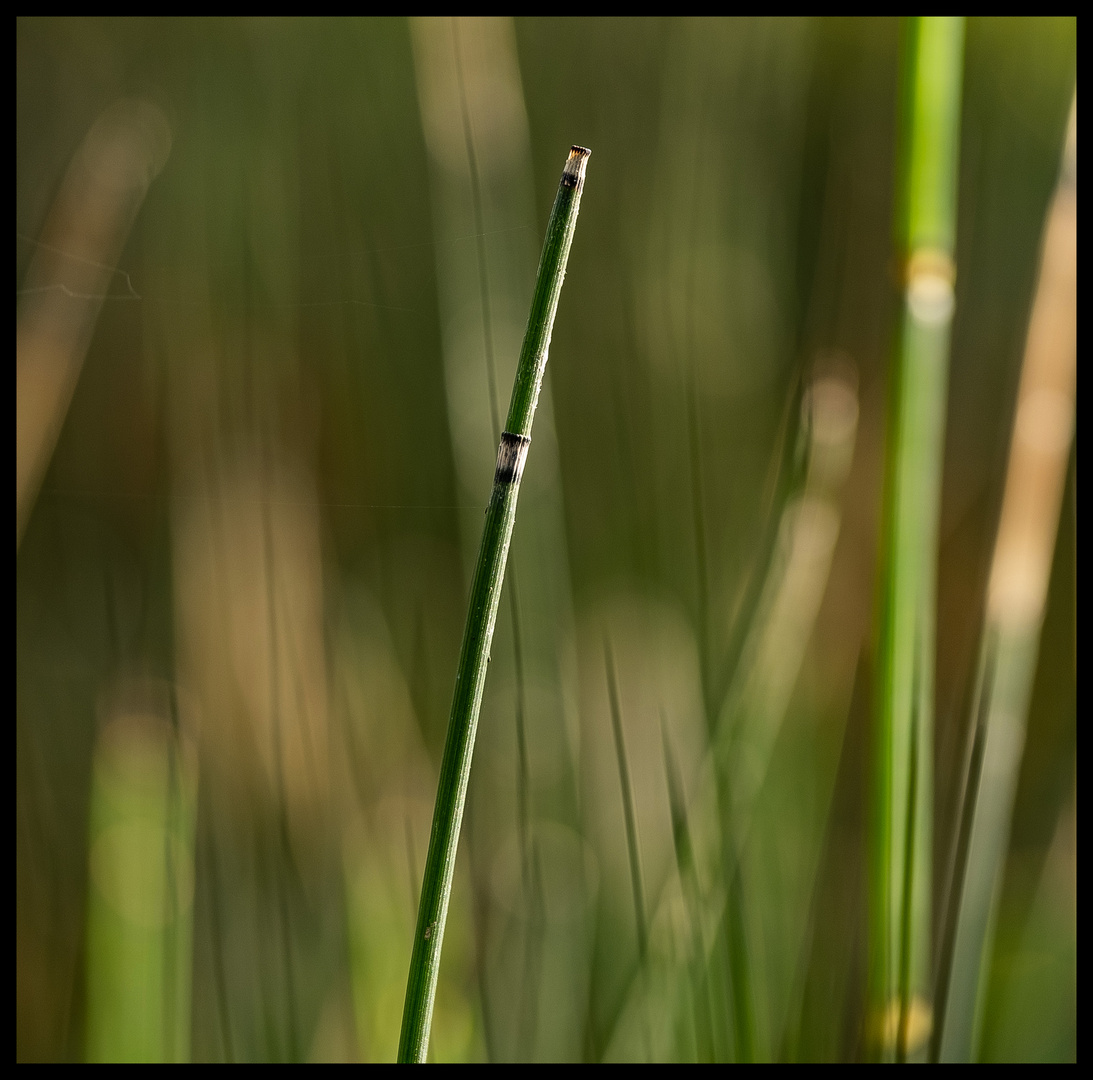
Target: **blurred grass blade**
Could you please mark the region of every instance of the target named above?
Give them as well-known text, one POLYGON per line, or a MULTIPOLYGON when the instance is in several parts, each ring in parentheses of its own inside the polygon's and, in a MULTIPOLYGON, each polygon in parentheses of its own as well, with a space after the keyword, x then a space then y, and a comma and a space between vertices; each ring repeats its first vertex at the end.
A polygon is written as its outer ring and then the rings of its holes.
POLYGON ((425 1061, 444 932, 478 717, 510 541, 514 524, 520 483, 567 261, 577 220, 589 150, 573 146, 565 166, 547 231, 522 350, 515 378, 506 428, 501 437, 493 490, 487 509, 478 561, 473 580, 451 714, 439 780, 406 995, 398 1061, 425 1061))
MULTIPOLYGON (((755 806, 764 785, 825 590, 840 524, 839 498, 853 455, 858 419, 858 401, 854 370, 841 361, 820 367, 792 399, 801 416, 799 432, 805 446, 779 501, 784 507, 775 517, 775 540, 757 598, 750 604, 749 630, 737 652, 736 670, 718 714, 710 775, 720 782, 714 801, 724 809, 719 817, 721 875, 725 889, 703 894, 696 870, 689 815, 662 713, 662 740, 676 865, 696 967, 691 992, 696 1004, 696 1050, 700 1058, 733 1056, 738 1060, 771 1057, 769 1039, 760 1039, 755 1013, 755 979, 749 954, 750 939, 763 940, 765 926, 754 933, 745 925, 747 886, 741 863, 752 858, 748 842, 754 828, 755 806), (724 1015, 729 1030, 720 1031, 711 1017, 715 987, 713 968, 723 961, 731 1007, 724 1015), (719 928, 712 948, 704 940, 700 928, 713 922, 719 928)), ((647 925, 662 925, 674 899, 671 878, 652 894, 646 915, 647 925)), ((767 972, 761 986, 785 982, 780 976, 767 972)), ((642 979, 636 976, 630 987, 631 998, 642 992, 642 979)), ((783 1007, 776 1001, 768 1011, 780 1016, 783 1007)))
POLYGON ((939 972, 939 1027, 934 1046, 935 1056, 947 1061, 976 1060, 989 974, 995 914, 1025 738, 1026 724, 1073 430, 1076 375, 1076 98, 1072 106, 1061 174, 1045 228, 1039 280, 1030 322, 1016 407, 1004 497, 990 577, 981 664, 982 685, 960 832, 966 839, 964 850, 958 850, 951 889, 946 945, 939 972))
POLYGON ((605 640, 604 649, 612 726, 622 800, 638 943, 639 964, 644 964, 647 952, 648 940, 646 913, 639 847, 634 810, 634 801, 623 733, 614 662, 609 641, 605 640))
POLYGON ((90 817, 90 876, 87 923, 87 1060, 94 1062, 184 1062, 190 1057, 190 1008, 196 760, 192 749, 170 722, 170 706, 163 700, 170 691, 154 685, 133 684, 123 687, 109 703, 95 752, 90 817))
POLYGON ((913 18, 907 26, 897 229, 907 267, 901 337, 890 389, 884 519, 870 850, 869 1056, 885 1059, 914 1057, 929 1032, 934 643, 936 555, 951 323, 954 304, 954 248, 964 36, 963 18, 913 18))
POLYGON ((92 126, 73 159, 54 202, 20 294, 17 321, 17 549, 20 542, 61 429, 104 299, 139 300, 127 274, 114 268, 150 184, 165 164, 171 146, 171 133, 164 114, 150 102, 122 100, 104 111, 92 126))
POLYGON ((807 466, 799 482, 787 488, 768 570, 740 654, 740 661, 723 706, 718 727, 717 750, 722 768, 730 771, 731 820, 739 850, 743 850, 750 832, 755 803, 767 774, 826 589, 841 522, 839 499, 853 454, 858 420, 857 388, 853 368, 817 372, 800 400, 802 429, 807 433, 807 466))
POLYGON ((792 482, 787 484, 768 569, 750 617, 748 632, 738 652, 738 663, 721 709, 714 748, 718 774, 726 777, 723 796, 725 843, 733 845, 724 858, 732 921, 725 923, 733 959, 733 995, 738 1059, 767 1059, 773 1054, 773 1033, 767 1032, 759 1017, 782 1015, 782 1005, 773 999, 760 1004, 752 987, 784 984, 780 976, 758 973, 774 959, 768 951, 757 948, 749 969, 747 962, 748 938, 761 942, 766 935, 762 924, 745 933, 745 917, 764 916, 745 907, 740 894, 765 857, 749 847, 757 802, 766 780, 825 591, 840 526, 839 496, 853 453, 859 411, 853 370, 840 364, 815 372, 803 394, 793 396, 801 415, 799 432, 804 443, 804 466, 793 471, 792 482))
POLYGON ((695 865, 694 848, 688 816, 687 804, 665 717, 661 709, 660 718, 676 868, 683 896, 690 937, 694 1035, 697 1062, 714 1061, 713 1019, 711 1012, 706 960, 702 929, 702 900, 695 865))

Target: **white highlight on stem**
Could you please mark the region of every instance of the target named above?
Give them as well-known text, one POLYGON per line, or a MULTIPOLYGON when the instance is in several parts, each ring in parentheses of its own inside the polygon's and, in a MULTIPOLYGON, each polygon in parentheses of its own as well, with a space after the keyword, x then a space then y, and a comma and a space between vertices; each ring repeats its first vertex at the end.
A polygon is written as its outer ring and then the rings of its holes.
POLYGON ((948 322, 952 315, 955 301, 952 283, 943 275, 930 271, 916 273, 909 283, 907 289, 907 304, 913 318, 921 324, 929 326, 939 326, 948 322))

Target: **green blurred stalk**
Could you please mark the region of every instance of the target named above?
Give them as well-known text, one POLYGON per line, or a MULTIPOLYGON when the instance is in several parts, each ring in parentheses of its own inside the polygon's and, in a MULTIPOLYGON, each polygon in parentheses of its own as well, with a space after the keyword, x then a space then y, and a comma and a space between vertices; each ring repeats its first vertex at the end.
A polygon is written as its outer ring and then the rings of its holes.
POLYGON ((195 758, 168 720, 144 703, 129 701, 114 709, 98 739, 94 760, 90 814, 90 863, 86 958, 86 1057, 90 1062, 183 1062, 189 1060, 194 832, 196 785, 195 758))
POLYGON ((930 1023, 933 712, 937 542, 951 321, 954 305, 954 248, 964 34, 964 20, 958 16, 910 19, 905 40, 898 230, 901 256, 908 258, 901 337, 891 387, 883 533, 870 848, 868 1012, 867 1041, 869 1056, 886 1060, 912 1058, 925 1043, 930 1023))
POLYGON ((934 1059, 949 1061, 977 1060, 990 967, 994 924, 1024 743, 1029 703, 1037 664, 1041 628, 1073 430, 1076 358, 1076 105, 1075 98, 1058 186, 1046 223, 1040 272, 1022 368, 1002 510, 991 572, 979 670, 978 699, 939 967, 937 1001, 938 1025, 931 1048, 934 1059))
POLYGON ((560 293, 576 223, 589 150, 573 146, 565 166, 547 230, 520 359, 514 383, 506 427, 501 437, 492 495, 488 504, 472 587, 437 795, 407 986, 398 1058, 399 1062, 425 1062, 443 939, 479 711, 518 499, 520 480, 529 443, 560 293))
POLYGON ((609 641, 605 639, 605 667, 607 674, 610 710, 623 807, 638 945, 639 966, 645 963, 648 950, 648 930, 646 920, 646 908, 639 850, 633 794, 625 746, 614 661, 609 641))

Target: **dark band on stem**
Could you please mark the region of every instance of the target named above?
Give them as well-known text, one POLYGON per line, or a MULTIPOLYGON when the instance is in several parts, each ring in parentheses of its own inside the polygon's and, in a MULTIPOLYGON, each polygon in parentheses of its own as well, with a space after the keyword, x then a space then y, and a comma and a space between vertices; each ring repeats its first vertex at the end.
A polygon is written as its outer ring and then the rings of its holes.
POLYGON ((578 189, 582 188, 588 158, 591 152, 589 149, 573 145, 562 174, 561 185, 565 187, 578 189))
POLYGON ((498 452, 494 483, 501 484, 518 483, 522 475, 528 447, 531 439, 505 430, 502 434, 498 452))

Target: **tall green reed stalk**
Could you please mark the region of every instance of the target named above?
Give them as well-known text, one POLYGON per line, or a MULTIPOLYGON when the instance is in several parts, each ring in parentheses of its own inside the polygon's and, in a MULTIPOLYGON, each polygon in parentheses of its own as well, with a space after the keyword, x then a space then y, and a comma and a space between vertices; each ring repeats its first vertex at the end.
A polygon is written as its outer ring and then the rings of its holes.
POLYGON ((906 1060, 924 1045, 930 1021, 933 716, 937 542, 950 335, 954 301, 954 249, 964 35, 962 17, 911 19, 906 30, 897 230, 901 257, 907 259, 901 334, 890 389, 877 673, 870 853, 867 1053, 883 1060, 906 1060))
POLYGON ((423 1062, 426 1056, 446 918, 473 751, 474 740, 510 541, 515 521, 519 487, 549 349, 554 320, 577 219, 589 150, 574 146, 567 160, 548 226, 505 429, 501 436, 492 494, 488 504, 477 565, 475 570, 439 782, 408 980, 398 1058, 400 1062, 423 1062))
POLYGON ((969 746, 964 797, 944 925, 936 994, 937 1020, 930 1056, 939 1061, 977 1060, 990 970, 994 923, 1026 731, 1027 720, 1073 430, 1076 357, 1076 98, 1072 108, 1060 176, 1045 228, 1038 287, 1030 321, 1015 414, 1004 498, 988 588, 986 617, 980 652, 976 707, 969 746))
MULTIPOLYGON (((580 741, 574 617, 552 393, 548 373, 537 408, 535 466, 521 479, 520 528, 514 535, 480 720, 482 734, 465 823, 482 1037, 489 1060, 570 1059, 579 1049, 577 1029, 555 1009, 540 1015, 541 952, 557 954, 557 938, 573 939, 572 926, 560 921, 559 905, 543 905, 540 884, 574 880, 571 866, 539 872, 561 856, 543 852, 542 824, 579 829, 577 786, 580 741), (520 873, 498 891, 495 867, 514 849, 520 873)), ((481 509, 505 415, 498 388, 510 385, 515 374, 539 252, 541 224, 536 217, 530 134, 514 24, 508 18, 423 19, 410 20, 417 94, 426 144, 449 436, 455 473, 462 556, 468 582, 472 578, 481 536, 481 509)), ((568 990, 561 992, 579 1010, 585 976, 582 965, 567 966, 568 990)), ((443 1002, 445 981, 460 977, 447 967, 437 995, 443 1002)))

